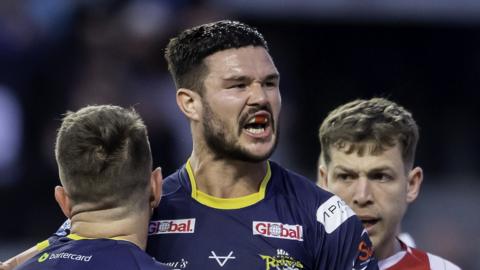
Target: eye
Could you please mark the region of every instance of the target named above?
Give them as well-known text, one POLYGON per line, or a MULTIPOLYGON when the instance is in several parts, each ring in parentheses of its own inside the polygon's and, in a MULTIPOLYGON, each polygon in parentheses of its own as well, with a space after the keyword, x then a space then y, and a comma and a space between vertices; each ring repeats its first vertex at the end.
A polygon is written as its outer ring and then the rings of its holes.
POLYGON ((393 177, 390 175, 386 173, 380 172, 376 173, 374 173, 369 177, 373 180, 382 181, 380 182, 385 182, 393 180, 393 177))
POLYGON ((335 178, 338 180, 343 181, 353 180, 354 179, 353 175, 346 173, 338 173, 335 178))
POLYGON ((237 83, 239 84, 234 84, 227 87, 227 89, 242 89, 246 87, 246 84, 244 83, 237 83))
POLYGON ((265 87, 275 87, 277 86, 277 82, 275 81, 266 81, 264 84, 265 87))

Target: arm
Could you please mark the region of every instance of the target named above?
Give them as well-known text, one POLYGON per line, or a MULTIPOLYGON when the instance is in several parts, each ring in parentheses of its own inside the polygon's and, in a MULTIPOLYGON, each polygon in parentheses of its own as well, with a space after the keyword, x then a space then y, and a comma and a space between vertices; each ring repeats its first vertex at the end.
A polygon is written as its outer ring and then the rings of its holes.
POLYGON ((321 241, 317 245, 317 269, 347 269, 378 270, 377 260, 373 257, 373 249, 367 233, 362 224, 355 215, 353 211, 337 196, 332 196, 317 208, 317 222, 318 228, 323 236, 321 241))
POLYGON ((28 249, 19 254, 18 254, 4 262, 0 262, 0 270, 11 270, 31 258, 44 249, 50 245, 49 240, 53 240, 66 235, 70 233, 70 220, 66 220, 62 225, 50 238, 39 243, 35 246, 28 249))
POLYGON ((29 259, 36 255, 39 251, 36 246, 34 246, 22 252, 23 253, 18 254, 4 262, 0 264, 0 270, 10 270, 14 268, 29 259))

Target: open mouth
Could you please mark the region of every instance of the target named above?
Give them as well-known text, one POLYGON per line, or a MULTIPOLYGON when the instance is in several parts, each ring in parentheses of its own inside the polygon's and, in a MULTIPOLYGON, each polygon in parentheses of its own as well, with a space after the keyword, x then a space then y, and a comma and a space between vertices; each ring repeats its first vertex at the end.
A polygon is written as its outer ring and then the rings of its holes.
POLYGON ((243 129, 248 133, 252 134, 253 135, 260 135, 266 132, 267 129, 270 125, 271 121, 269 115, 266 113, 259 113, 254 116, 248 120, 248 122, 244 125, 243 129))
POLYGON ((370 228, 377 224, 380 220, 379 218, 365 217, 359 217, 363 225, 366 229, 370 228))

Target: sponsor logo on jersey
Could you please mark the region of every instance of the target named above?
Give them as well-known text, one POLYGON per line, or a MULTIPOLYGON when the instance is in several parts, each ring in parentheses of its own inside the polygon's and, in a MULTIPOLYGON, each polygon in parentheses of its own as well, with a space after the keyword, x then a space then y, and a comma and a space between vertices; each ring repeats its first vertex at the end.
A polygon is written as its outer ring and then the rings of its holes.
POLYGON ((359 245, 358 248, 359 254, 358 259, 362 261, 365 261, 370 260, 373 255, 373 248, 366 243, 366 241, 362 240, 359 245))
POLYGON ((44 253, 43 255, 38 258, 38 262, 41 262, 39 263, 46 261, 44 260, 48 259, 49 253, 44 253))
POLYGON ((195 218, 188 219, 184 219, 166 220, 158 220, 150 221, 149 228, 149 235, 161 234, 184 233, 194 233, 195 227, 195 218))
POLYGON ((332 196, 320 206, 317 210, 316 217, 317 215, 317 221, 323 224, 325 228, 325 231, 329 234, 336 230, 337 228, 351 216, 355 215, 353 211, 346 203, 337 196, 332 196))
POLYGON ((292 240, 303 241, 303 227, 297 224, 293 225, 272 222, 260 221, 253 221, 253 235, 261 235, 267 237, 286 239, 292 240))
POLYGON ((182 257, 180 261, 171 262, 163 263, 172 268, 172 270, 179 270, 186 269, 189 262, 183 258, 182 257))
POLYGON ((275 270, 297 270, 304 269, 304 268, 303 264, 299 261, 290 256, 285 250, 281 249, 277 249, 277 253, 275 256, 263 255, 259 254, 260 257, 265 261, 266 265, 266 270, 274 269, 275 270))
POLYGON ((47 260, 51 260, 64 259, 82 262, 89 262, 93 256, 94 255, 82 255, 69 253, 65 252, 59 253, 52 253, 50 254, 46 252, 39 257, 37 261, 40 263, 44 262, 47 260))
MULTIPOLYGON (((374 253, 372 246, 368 244, 366 240, 362 239, 359 244, 358 247, 357 259, 354 262, 353 266, 353 270, 363 270, 367 268, 369 264, 373 257, 374 253)), ((365 229, 362 233, 362 238, 369 237, 365 229)))

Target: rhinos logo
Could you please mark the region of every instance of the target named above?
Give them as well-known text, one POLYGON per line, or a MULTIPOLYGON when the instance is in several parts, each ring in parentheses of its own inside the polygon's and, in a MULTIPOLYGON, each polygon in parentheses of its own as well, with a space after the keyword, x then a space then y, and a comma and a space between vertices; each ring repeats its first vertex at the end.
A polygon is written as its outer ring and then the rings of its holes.
POLYGON ((277 249, 277 256, 259 255, 265 262, 266 264, 266 270, 274 269, 277 270, 297 270, 304 269, 304 268, 303 264, 299 261, 290 256, 287 252, 281 249, 277 249))

